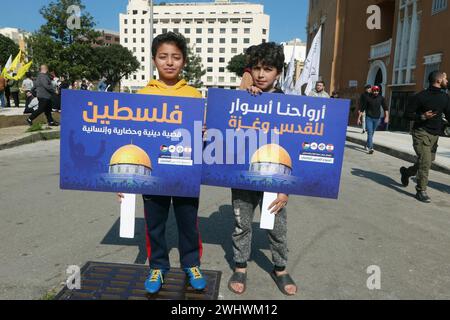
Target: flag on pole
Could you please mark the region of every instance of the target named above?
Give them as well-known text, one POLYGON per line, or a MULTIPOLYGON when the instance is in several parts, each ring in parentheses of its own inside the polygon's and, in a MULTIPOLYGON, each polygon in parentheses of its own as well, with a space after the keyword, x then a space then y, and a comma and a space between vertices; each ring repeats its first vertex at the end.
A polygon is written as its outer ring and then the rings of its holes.
POLYGON ((19 80, 24 77, 26 73, 30 68, 32 64, 32 61, 29 62, 25 64, 25 56, 21 49, 13 61, 11 55, 10 57, 2 72, 2 76, 6 78, 7 79, 15 80, 19 80), (15 74, 14 76, 12 75, 15 74))
POLYGON ((2 71, 2 74, 0 74, 4 77, 11 66, 12 62, 12 56, 11 54, 8 60, 5 65, 5 66, 2 71))
POLYGON ((295 67, 295 52, 296 44, 295 42, 290 62, 289 63, 288 67, 282 88, 283 92, 286 94, 294 94, 294 87, 295 67))
POLYGON ((301 92, 301 88, 304 84, 308 84, 305 90, 305 95, 309 95, 314 87, 316 82, 319 81, 320 64, 321 50, 321 41, 322 27, 320 27, 314 39, 306 60, 304 68, 296 84, 295 89, 296 92, 301 92))

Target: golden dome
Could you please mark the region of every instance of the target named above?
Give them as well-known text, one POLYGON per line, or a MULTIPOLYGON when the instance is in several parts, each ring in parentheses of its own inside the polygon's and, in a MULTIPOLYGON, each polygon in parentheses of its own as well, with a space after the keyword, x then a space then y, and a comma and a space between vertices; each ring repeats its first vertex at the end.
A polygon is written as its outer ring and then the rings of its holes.
POLYGON ((276 144, 269 144, 264 146, 257 150, 253 156, 252 155, 251 163, 268 163, 281 164, 286 166, 292 169, 292 161, 290 156, 286 150, 280 146, 276 144))
POLYGON ((144 166, 148 168, 152 169, 152 166, 150 158, 144 150, 137 146, 129 144, 120 148, 115 152, 111 158, 110 162, 110 166, 123 164, 138 165, 144 166))

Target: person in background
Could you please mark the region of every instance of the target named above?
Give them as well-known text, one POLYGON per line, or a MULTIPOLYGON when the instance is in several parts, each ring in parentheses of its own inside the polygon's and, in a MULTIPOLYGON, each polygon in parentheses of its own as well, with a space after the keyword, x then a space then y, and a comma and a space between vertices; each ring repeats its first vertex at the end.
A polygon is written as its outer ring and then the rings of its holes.
POLYGON ((330 98, 329 94, 325 91, 326 86, 324 81, 317 81, 314 89, 310 92, 309 96, 312 97, 330 98))
POLYGON ((102 77, 98 84, 98 88, 97 86, 98 91, 103 92, 105 92, 108 86, 107 86, 106 82, 106 78, 104 77, 102 77))
POLYGON ((0 76, 0 108, 2 108, 6 107, 5 93, 6 85, 7 87, 7 82, 5 78, 1 75, 0 76))
POLYGON ((251 46, 246 50, 245 54, 246 64, 246 68, 245 66, 240 86, 240 90, 245 90, 250 87, 253 83, 253 79, 251 75, 251 68, 249 65, 249 58, 251 55, 256 46, 251 46))
POLYGON ((365 106, 363 104, 361 111, 358 121, 358 125, 361 125, 362 121, 361 118, 364 111, 366 114, 367 140, 367 149, 369 154, 374 154, 373 138, 375 133, 381 122, 381 110, 384 110, 384 121, 387 125, 389 122, 389 113, 387 105, 384 97, 380 94, 381 88, 375 85, 372 89, 372 94, 367 98, 365 106))
POLYGON ((36 88, 36 95, 39 102, 39 106, 37 110, 33 112, 30 116, 26 121, 30 126, 33 124, 33 120, 37 118, 40 114, 45 113, 49 126, 59 126, 59 123, 54 120, 51 112, 52 104, 51 100, 53 95, 55 92, 48 73, 48 65, 41 65, 39 73, 33 86, 36 88))
POLYGON ((26 74, 26 78, 23 80, 21 90, 25 94, 26 98, 24 114, 28 109, 29 103, 31 102, 34 97, 34 96, 32 93, 32 91, 34 87, 33 81, 31 78, 31 72, 27 72, 26 74))
POLYGON ((331 97, 333 99, 339 99, 339 93, 337 91, 333 91, 331 97))
POLYGON ((372 85, 368 84, 365 87, 365 91, 360 97, 359 103, 358 118, 361 119, 362 133, 363 135, 366 131, 366 123, 365 112, 360 111, 362 110, 366 110, 367 106, 367 101, 368 97, 370 97, 372 93, 372 85))
POLYGON ((83 79, 81 84, 80 86, 80 90, 88 90, 88 84, 86 79, 83 79))
MULTIPOLYGON (((14 101, 14 106, 17 108, 19 108, 19 90, 20 92, 19 84, 18 80, 9 79, 7 83, 10 91, 10 95, 11 95, 14 101)), ((12 76, 15 77, 17 73, 13 73, 12 76)))

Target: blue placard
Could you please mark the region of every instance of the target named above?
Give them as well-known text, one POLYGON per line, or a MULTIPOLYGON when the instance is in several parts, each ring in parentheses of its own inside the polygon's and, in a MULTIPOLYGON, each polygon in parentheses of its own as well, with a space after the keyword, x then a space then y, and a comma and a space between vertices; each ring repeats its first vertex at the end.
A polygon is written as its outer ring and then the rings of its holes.
POLYGON ((200 188, 201 163, 194 163, 194 155, 197 148, 201 153, 202 143, 195 143, 195 139, 191 139, 190 135, 194 136, 195 126, 201 135, 204 112, 204 99, 118 93, 110 93, 64 90, 62 94, 61 137, 61 163, 60 186, 64 189, 156 195, 167 195, 185 197, 198 197, 200 188))
POLYGON ((316 98, 265 93, 255 97, 244 91, 237 91, 217 89, 210 89, 208 93, 207 110, 208 142, 204 152, 204 163, 202 177, 202 184, 249 190, 272 192, 337 199, 338 195, 342 168, 350 103, 350 100, 316 98))

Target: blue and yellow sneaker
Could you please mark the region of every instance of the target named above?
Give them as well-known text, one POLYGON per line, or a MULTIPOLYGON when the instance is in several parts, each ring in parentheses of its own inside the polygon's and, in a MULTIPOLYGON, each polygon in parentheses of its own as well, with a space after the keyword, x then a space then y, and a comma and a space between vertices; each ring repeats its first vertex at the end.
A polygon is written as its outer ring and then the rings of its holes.
POLYGON ((149 276, 145 282, 144 286, 146 291, 151 294, 155 294, 159 292, 164 282, 164 277, 167 272, 166 270, 156 269, 151 269, 150 272, 149 276))
POLYGON ((199 267, 192 267, 190 268, 185 268, 184 271, 186 274, 188 278, 189 282, 191 286, 194 290, 201 291, 205 289, 207 284, 206 281, 205 277, 203 276, 199 267))

